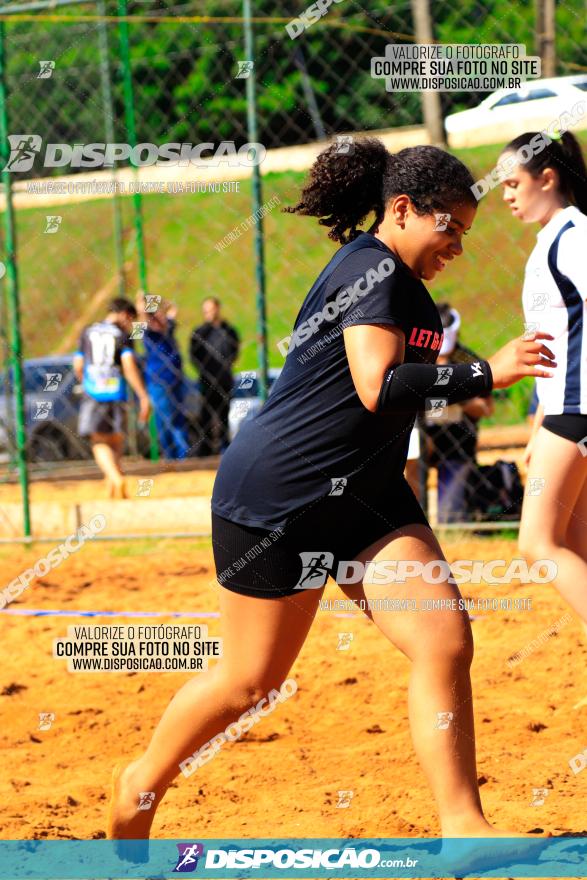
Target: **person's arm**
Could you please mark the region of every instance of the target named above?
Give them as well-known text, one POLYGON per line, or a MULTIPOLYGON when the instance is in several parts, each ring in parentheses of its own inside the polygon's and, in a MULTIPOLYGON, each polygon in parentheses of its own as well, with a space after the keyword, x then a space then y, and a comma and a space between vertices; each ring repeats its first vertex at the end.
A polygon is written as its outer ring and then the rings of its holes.
POLYGON ((476 397, 468 401, 467 401, 462 404, 462 409, 464 413, 471 418, 478 419, 491 416, 494 410, 494 405, 492 397, 476 397))
POLYGON ((82 353, 76 352, 73 358, 73 368, 74 374, 79 383, 83 381, 83 375, 84 357, 82 353))
POLYGON ((146 320, 148 316, 145 310, 146 302, 145 295, 144 291, 140 290, 136 293, 135 302, 135 307, 137 311, 137 321, 142 322, 146 320))
POLYGON ((238 356, 240 344, 240 339, 238 333, 231 325, 230 330, 230 339, 232 344, 231 348, 230 359, 231 366, 236 360, 238 356))
POLYGON ((449 377, 443 374, 443 384, 438 386, 439 370, 446 371, 446 367, 429 364, 402 364, 405 344, 404 332, 394 326, 360 324, 344 328, 343 332, 348 361, 355 387, 363 405, 371 412, 415 412, 424 409, 427 398, 440 397, 446 400, 448 405, 488 394, 494 388, 507 387, 526 375, 551 377, 544 369, 556 366, 553 353, 539 339, 553 339, 549 334, 537 333, 530 339, 518 338, 510 341, 488 361, 482 360, 469 364, 448 364, 452 371, 449 377))
POLYGON ((146 422, 148 419, 150 411, 150 401, 140 373, 133 353, 127 350, 121 354, 121 364, 123 375, 137 396, 139 401, 139 421, 146 422))
POLYGON ((78 342, 78 345, 73 357, 73 368, 74 374, 78 382, 83 382, 84 354, 84 348, 85 328, 80 335, 78 342))

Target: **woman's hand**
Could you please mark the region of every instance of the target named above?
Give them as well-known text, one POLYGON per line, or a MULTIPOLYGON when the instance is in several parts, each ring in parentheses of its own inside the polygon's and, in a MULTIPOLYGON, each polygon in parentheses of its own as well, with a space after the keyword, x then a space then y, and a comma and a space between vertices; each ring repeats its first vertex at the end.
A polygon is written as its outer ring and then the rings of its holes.
POLYGON ((554 336, 544 333, 537 332, 528 337, 520 337, 512 340, 488 360, 492 372, 494 388, 504 388, 510 386, 525 376, 552 378, 552 374, 541 368, 554 369, 557 365, 554 360, 554 353, 539 340, 553 340, 554 336))

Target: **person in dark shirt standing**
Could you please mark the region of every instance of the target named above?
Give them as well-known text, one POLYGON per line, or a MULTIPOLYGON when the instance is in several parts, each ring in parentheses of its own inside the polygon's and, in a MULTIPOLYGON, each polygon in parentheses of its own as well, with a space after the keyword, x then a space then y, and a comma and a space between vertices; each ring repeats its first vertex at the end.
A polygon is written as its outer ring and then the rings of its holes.
MULTIPOLYGON (((441 418, 424 418, 424 429, 431 446, 431 464, 438 468, 438 522, 466 521, 468 517, 467 502, 467 486, 476 483, 475 479, 478 432, 478 423, 481 418, 491 416, 494 410, 491 394, 479 395, 444 408, 441 418)), ((439 303, 438 309, 443 325, 443 340, 437 363, 441 365, 475 363, 480 357, 460 343, 459 334, 461 321, 460 314, 447 303, 439 303)))
POLYGON ((200 376, 202 395, 202 409, 200 422, 201 438, 196 455, 203 456, 212 454, 211 433, 214 417, 217 416, 220 424, 220 452, 224 451, 228 445, 228 425, 229 407, 233 384, 232 367, 238 355, 240 341, 237 331, 221 317, 221 303, 216 297, 209 297, 202 302, 202 310, 204 323, 193 331, 190 343, 190 360, 200 376))

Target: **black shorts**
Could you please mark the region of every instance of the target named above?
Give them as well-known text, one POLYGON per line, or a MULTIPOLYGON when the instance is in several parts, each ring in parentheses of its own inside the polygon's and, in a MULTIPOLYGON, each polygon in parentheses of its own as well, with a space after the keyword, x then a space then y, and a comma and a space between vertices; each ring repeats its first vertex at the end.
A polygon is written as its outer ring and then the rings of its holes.
POLYGON ((563 414, 559 415, 546 415, 542 424, 544 428, 557 435, 576 443, 584 440, 584 447, 587 447, 587 414, 563 414))
POLYGON ((124 434, 126 427, 126 401, 99 401, 89 397, 85 397, 80 406, 78 425, 78 432, 81 437, 88 436, 95 433, 102 434, 124 434))
POLYGON ((376 509, 352 495, 326 496, 296 511, 283 528, 274 530, 240 525, 212 513, 212 540, 217 579, 221 585, 235 592, 254 597, 276 598, 296 594, 301 590, 323 587, 329 574, 335 575, 340 560, 352 560, 373 543, 393 531, 414 523, 430 526, 407 481, 402 477, 395 481, 386 494, 385 505, 379 502, 376 509))

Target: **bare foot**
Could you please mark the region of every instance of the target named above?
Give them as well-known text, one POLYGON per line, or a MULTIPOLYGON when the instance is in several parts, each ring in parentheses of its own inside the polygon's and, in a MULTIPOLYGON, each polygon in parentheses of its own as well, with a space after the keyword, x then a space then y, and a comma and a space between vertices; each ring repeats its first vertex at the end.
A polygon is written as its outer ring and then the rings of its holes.
POLYGON ((537 856, 537 848, 533 840, 549 835, 539 834, 524 834, 517 832, 497 830, 483 819, 464 833, 449 834, 444 831, 440 857, 450 868, 450 876, 460 876, 490 869, 504 868, 519 860, 523 861, 537 856), (502 844, 496 844, 495 838, 505 838, 502 844))
POLYGON ((129 498, 126 490, 125 481, 121 479, 121 481, 115 483, 111 481, 109 483, 109 498, 117 500, 129 498))
POLYGON ((120 858, 140 862, 148 861, 149 855, 148 839, 156 808, 162 796, 148 791, 140 790, 135 781, 133 772, 138 762, 133 762, 124 769, 121 763, 115 766, 112 773, 111 788, 111 799, 108 816, 107 829, 107 838, 121 842, 115 847, 120 858))

